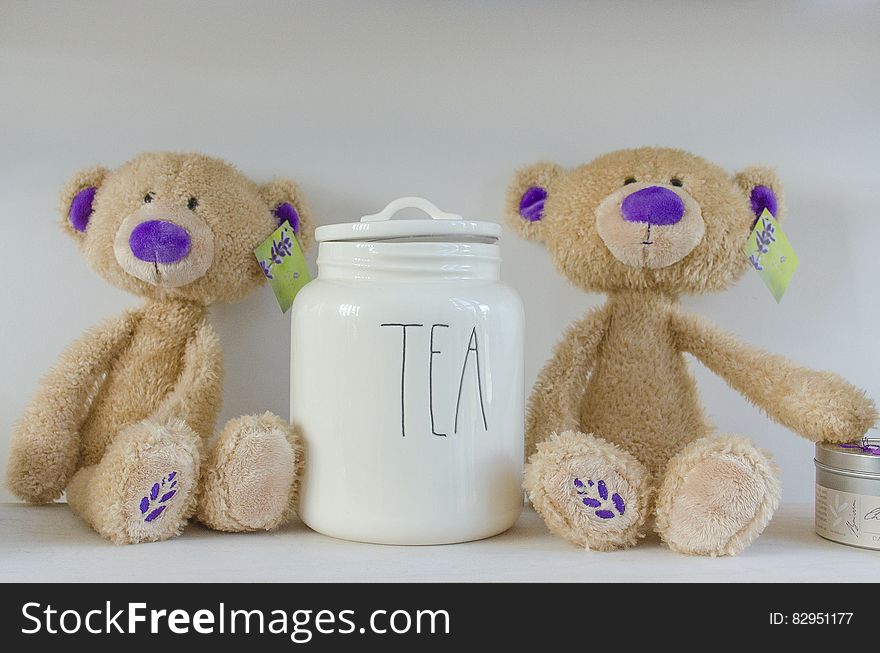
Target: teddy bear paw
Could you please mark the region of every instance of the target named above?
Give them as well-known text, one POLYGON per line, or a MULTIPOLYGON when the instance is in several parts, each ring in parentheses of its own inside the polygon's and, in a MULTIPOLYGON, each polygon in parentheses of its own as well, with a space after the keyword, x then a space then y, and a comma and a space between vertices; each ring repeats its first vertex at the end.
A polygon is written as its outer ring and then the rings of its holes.
POLYGON ((678 552, 693 555, 720 556, 738 554, 764 530, 779 502, 780 487, 776 468, 767 456, 744 439, 729 437, 709 438, 693 443, 671 461, 665 478, 658 492, 656 529, 668 546, 678 552))
POLYGON ((526 488, 533 506, 554 533, 578 545, 592 550, 612 550, 634 545, 640 536, 647 515, 650 488, 647 471, 634 457, 614 445, 587 434, 568 432, 540 444, 526 469, 526 488))
POLYGON ((298 437, 291 425, 273 414, 242 416, 231 420, 220 433, 208 457, 199 502, 197 517, 201 522, 216 530, 236 532, 271 530, 284 523, 292 510, 302 464, 302 448, 298 437))
POLYGON ((228 469, 236 469, 240 472, 230 477, 228 488, 228 505, 229 515, 242 530, 271 530, 280 524, 287 509, 295 472, 294 453, 283 432, 279 430, 270 430, 263 433, 249 435, 246 445, 231 454, 225 462, 228 469))
POLYGON ((116 452, 123 455, 129 466, 120 489, 123 509, 121 516, 125 523, 122 532, 115 533, 111 538, 122 543, 133 543, 164 540, 179 535, 194 510, 197 482, 199 475, 199 450, 196 436, 183 423, 163 426, 146 424, 142 428, 146 432, 152 429, 152 433, 139 442, 131 441, 124 451, 116 452))

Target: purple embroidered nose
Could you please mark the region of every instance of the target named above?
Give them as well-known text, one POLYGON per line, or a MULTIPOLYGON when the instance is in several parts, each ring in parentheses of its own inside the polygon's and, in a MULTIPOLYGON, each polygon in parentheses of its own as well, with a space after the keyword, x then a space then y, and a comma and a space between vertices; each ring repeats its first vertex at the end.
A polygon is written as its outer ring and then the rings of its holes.
POLYGON ((191 248, 191 241, 189 233, 182 227, 169 221, 151 220, 139 224, 132 230, 129 240, 130 249, 136 258, 152 263, 160 263, 164 264, 178 262, 187 256, 191 248))
POLYGON ((683 216, 685 212, 684 202, 676 193, 666 188, 655 186, 651 186, 632 193, 625 198, 621 205, 621 213, 625 220, 631 222, 646 223, 650 225, 668 226, 677 223, 683 216))

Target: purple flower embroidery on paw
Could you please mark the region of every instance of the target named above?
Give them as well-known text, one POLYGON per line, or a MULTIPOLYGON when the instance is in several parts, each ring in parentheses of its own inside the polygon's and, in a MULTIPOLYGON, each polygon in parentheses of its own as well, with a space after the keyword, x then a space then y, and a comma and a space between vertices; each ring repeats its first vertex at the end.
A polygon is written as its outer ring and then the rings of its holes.
POLYGON ((154 520, 161 515, 165 509, 164 505, 155 509, 148 514, 144 519, 145 522, 150 522, 154 520))
POLYGON ((141 514, 145 514, 144 521, 148 523, 153 521, 163 514, 167 506, 167 502, 175 496, 177 492, 177 473, 176 471, 161 479, 161 483, 155 483, 152 487, 148 496, 143 497, 140 502, 139 506, 141 514), (160 497, 160 490, 162 493, 160 497))
POLYGON ((601 519, 612 519, 619 515, 624 516, 626 507, 624 499, 616 492, 612 493, 610 499, 614 509, 606 505, 609 498, 609 491, 605 480, 599 480, 596 484, 590 479, 585 485, 579 478, 575 478, 573 483, 582 502, 585 506, 595 509, 594 514, 601 519), (589 488, 593 488, 595 484, 599 497, 589 496, 589 488))

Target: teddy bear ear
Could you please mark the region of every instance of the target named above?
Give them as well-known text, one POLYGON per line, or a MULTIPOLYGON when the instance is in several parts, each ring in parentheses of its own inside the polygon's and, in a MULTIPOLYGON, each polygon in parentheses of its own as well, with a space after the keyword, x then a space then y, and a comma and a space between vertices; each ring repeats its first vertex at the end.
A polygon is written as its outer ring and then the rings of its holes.
POLYGON ((518 171, 509 187, 505 211, 508 223, 524 238, 540 242, 544 242, 545 216, 545 204, 558 181, 565 172, 560 166, 549 162, 540 162, 518 171))
POLYGON ((313 241, 314 231, 314 223, 300 190, 294 181, 283 179, 276 179, 259 187, 260 193, 266 203, 276 222, 276 227, 287 221, 294 230, 304 251, 310 247, 313 241))
POLYGON ((79 171, 65 186, 61 194, 59 210, 62 218, 62 228, 77 239, 81 239, 87 230, 94 208, 95 195, 109 173, 107 168, 96 166, 79 171))
POLYGON ((781 183, 774 169, 762 166, 750 166, 735 174, 735 181, 744 192, 749 200, 756 221, 765 208, 778 220, 784 218, 783 192, 781 183))

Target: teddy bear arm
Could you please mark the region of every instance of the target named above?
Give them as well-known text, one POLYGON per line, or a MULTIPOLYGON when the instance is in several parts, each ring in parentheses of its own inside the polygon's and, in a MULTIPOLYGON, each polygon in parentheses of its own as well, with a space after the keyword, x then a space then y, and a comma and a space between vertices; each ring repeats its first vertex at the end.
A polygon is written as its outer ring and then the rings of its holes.
POLYGON ((742 343, 732 334, 722 330, 708 321, 694 316, 673 314, 672 327, 679 349, 692 354, 750 401, 759 407, 772 419, 812 441, 849 441, 862 437, 876 422, 878 417, 874 403, 865 393, 834 373, 817 371, 800 366, 786 358, 742 343))
POLYGON ((183 369, 175 385, 174 389, 165 399, 151 418, 158 422, 165 423, 174 420, 182 420, 194 431, 206 440, 213 432, 222 397, 223 369, 223 355, 222 346, 212 326, 205 321, 198 329, 187 345, 184 357, 183 369))
POLYGON ((14 430, 7 467, 7 485, 19 497, 30 502, 41 503, 51 501, 59 497, 76 470, 79 460, 79 431, 88 415, 92 401, 114 359, 130 340, 139 318, 139 312, 129 311, 87 330, 65 350, 54 367, 44 376, 14 430))
POLYGON ((540 372, 531 394, 526 420, 526 457, 534 452, 538 443, 545 440, 554 432, 580 431, 578 411, 588 378, 597 358, 598 350, 607 329, 609 310, 604 306, 589 312, 585 317, 569 326, 551 358, 540 372))

